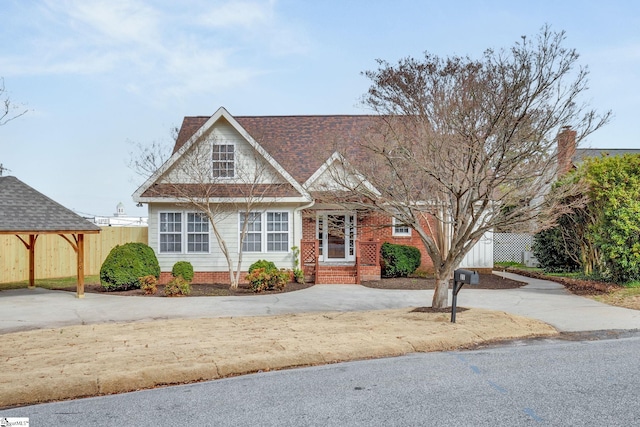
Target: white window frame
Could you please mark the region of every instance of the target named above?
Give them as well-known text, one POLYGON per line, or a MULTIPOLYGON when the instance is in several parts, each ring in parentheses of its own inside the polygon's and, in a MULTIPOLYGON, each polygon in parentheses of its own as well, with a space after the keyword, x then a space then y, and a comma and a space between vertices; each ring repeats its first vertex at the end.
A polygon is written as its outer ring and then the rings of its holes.
POLYGON ((394 216, 392 219, 392 236, 397 237, 410 237, 411 235, 411 228, 407 225, 398 221, 394 216), (404 230, 398 231, 399 228, 405 229, 407 230, 404 230))
MULTIPOLYGON (((234 179, 236 176, 236 146, 234 142, 230 141, 223 141, 225 142, 214 143, 212 147, 211 156, 212 165, 211 174, 214 179, 234 179), (230 162, 228 159, 222 160, 221 159, 215 160, 214 156, 216 153, 216 147, 220 147, 225 145, 225 147, 232 146, 232 152, 233 158, 230 162), (216 169, 214 166, 215 164, 228 166, 229 163, 232 163, 232 169, 230 175, 216 175, 216 169)), ((225 172, 228 172, 228 168, 225 167, 225 172)), ((222 171, 222 169, 218 169, 218 171, 222 171)))
MULTIPOLYGON (((291 247, 292 225, 292 213, 288 210, 280 210, 275 209, 264 211, 250 211, 249 215, 258 215, 260 226, 260 231, 247 230, 244 241, 237 247, 244 253, 289 253, 291 247), (287 218, 286 224, 287 230, 269 230, 269 224, 268 222, 269 214, 286 214, 287 218), (269 250, 269 236, 273 236, 277 234, 286 234, 285 243, 286 241, 286 250, 269 250), (247 236, 251 234, 260 235, 260 250, 249 250, 246 248, 247 242, 247 236)), ((238 243, 240 240, 243 223, 242 216, 247 214, 247 212, 238 212, 238 243)), ((279 240, 278 244, 282 242, 279 240)))
POLYGON ((158 212, 158 254, 207 254, 211 253, 211 229, 210 222, 204 213, 196 211, 167 210, 158 212), (189 231, 188 229, 189 223, 188 218, 190 214, 200 215, 207 218, 207 231, 189 231), (206 235, 207 237, 207 251, 189 251, 189 235, 206 235), (179 224, 180 228, 180 231, 162 231, 162 216, 168 214, 180 214, 180 222, 172 222, 172 224, 179 224), (172 251, 162 250, 162 235, 180 235, 179 241, 180 251, 172 251))
POLYGON ((264 217, 265 215, 265 229, 266 237, 265 241, 266 245, 266 251, 273 253, 285 253, 289 252, 290 227, 291 221, 291 214, 287 211, 266 211, 264 217), (270 223, 269 222, 269 216, 270 214, 274 216, 280 214, 280 221, 272 221, 272 225, 275 226, 276 224, 283 225, 282 217, 283 213, 287 217, 286 222, 286 230, 269 230, 270 223), (278 245, 286 244, 286 250, 281 249, 277 250, 269 250, 269 246, 270 242, 273 246, 278 245), (278 235, 286 235, 286 238, 283 240, 269 242, 270 235, 272 237, 278 235))
POLYGON ((186 223, 186 227, 184 227, 186 236, 186 243, 185 247, 188 254, 199 253, 210 253, 210 221, 206 214, 199 212, 186 212, 185 219, 186 223), (203 242, 190 242, 190 236, 201 236, 206 237, 206 242, 202 241, 203 242), (195 247, 199 245, 201 246, 205 244, 206 243, 206 250, 190 250, 190 244, 195 247), (202 220, 192 223, 189 218, 192 214, 194 217, 198 217, 202 220), (190 224, 194 226, 194 230, 189 231, 190 224), (199 226, 206 229, 195 230, 199 226))
POLYGON ((183 219, 184 213, 179 211, 163 211, 158 213, 158 252, 164 254, 169 254, 182 253, 183 245, 182 231, 183 229, 183 219), (171 242, 174 246, 176 243, 180 246, 179 250, 163 250, 162 235, 170 235, 174 236, 179 235, 180 237, 178 241, 171 242), (173 229, 169 231, 167 230, 163 231, 163 219, 163 215, 173 215, 173 221, 169 222, 165 223, 174 225, 173 229), (175 221, 175 215, 180 215, 180 222, 175 221), (175 225, 179 225, 180 229, 177 231, 175 229, 175 225))
MULTIPOLYGON (((263 235, 264 231, 263 222, 263 213, 261 212, 252 211, 248 212, 243 211, 238 213, 238 243, 241 239, 243 230, 243 216, 256 217, 247 227, 247 230, 241 245, 239 243, 238 248, 244 253, 260 253, 264 252, 264 246, 263 244, 264 240, 263 235), (247 237, 251 235, 257 235, 261 238, 259 240, 260 250, 248 249, 248 243, 247 237), (258 223, 260 226, 260 230, 256 231, 252 225, 258 223)), ((255 242, 251 242, 252 245, 255 245, 255 242)))

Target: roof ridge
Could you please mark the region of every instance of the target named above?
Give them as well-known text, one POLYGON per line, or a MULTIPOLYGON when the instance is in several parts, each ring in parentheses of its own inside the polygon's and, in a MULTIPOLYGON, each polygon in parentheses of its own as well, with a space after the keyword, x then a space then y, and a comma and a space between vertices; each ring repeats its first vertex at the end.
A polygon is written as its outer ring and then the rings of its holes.
MULTIPOLYGON (((292 118, 297 117, 302 118, 321 117, 325 118, 330 117, 379 117, 374 114, 307 114, 288 114, 290 115, 284 114, 286 115, 236 115, 232 116, 237 119, 238 118, 292 118)), ((184 118, 199 119, 206 119, 212 117, 210 116, 197 115, 199 116, 184 116, 184 118)))

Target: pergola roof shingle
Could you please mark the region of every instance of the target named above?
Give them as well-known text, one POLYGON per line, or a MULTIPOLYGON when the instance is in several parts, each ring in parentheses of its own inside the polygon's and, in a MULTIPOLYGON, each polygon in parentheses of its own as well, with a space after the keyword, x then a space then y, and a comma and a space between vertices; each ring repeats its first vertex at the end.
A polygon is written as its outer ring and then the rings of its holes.
POLYGON ((57 234, 66 233, 99 233, 101 228, 90 222, 19 180, 12 176, 0 177, 0 234, 34 234, 53 233, 57 234))
POLYGON ((84 298, 84 234, 95 234, 101 232, 101 228, 85 219, 12 176, 0 177, 0 234, 14 234, 25 246, 29 253, 29 288, 35 288, 35 248, 38 235, 43 234, 58 234, 70 243, 77 255, 77 297, 84 298), (28 238, 24 238, 19 235, 28 235, 28 238), (64 235, 71 234, 71 238, 64 235))

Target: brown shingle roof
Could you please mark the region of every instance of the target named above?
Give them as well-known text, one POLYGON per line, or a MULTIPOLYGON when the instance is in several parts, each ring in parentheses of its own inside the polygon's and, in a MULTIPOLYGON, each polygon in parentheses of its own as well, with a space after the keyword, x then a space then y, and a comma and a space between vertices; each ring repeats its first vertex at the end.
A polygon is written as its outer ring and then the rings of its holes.
MULTIPOLYGON (((242 116, 234 117, 243 128, 288 172, 300 183, 304 183, 338 148, 349 147, 373 125, 375 117, 364 115, 337 115, 333 116, 242 116)), ((174 148, 174 154, 210 117, 198 116, 196 117, 185 117, 174 148)))

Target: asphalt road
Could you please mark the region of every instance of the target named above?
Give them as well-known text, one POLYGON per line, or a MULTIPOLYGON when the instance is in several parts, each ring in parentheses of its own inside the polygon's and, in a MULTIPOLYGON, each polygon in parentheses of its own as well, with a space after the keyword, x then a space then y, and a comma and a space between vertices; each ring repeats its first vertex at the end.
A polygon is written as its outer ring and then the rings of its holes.
POLYGON ((203 383, 4 410, 0 410, 0 417, 29 417, 31 426, 147 426, 170 425, 194 426, 388 426, 452 425, 461 426, 577 425, 594 426, 639 425, 640 407, 636 402, 640 389, 640 373, 637 356, 640 352, 640 332, 630 332, 617 335, 607 332, 599 335, 581 334, 583 341, 549 340, 524 341, 470 351, 418 354, 395 358, 353 362, 276 372, 269 372, 203 383))

